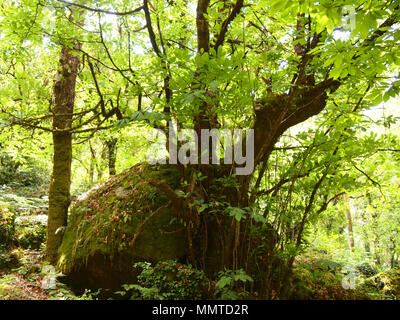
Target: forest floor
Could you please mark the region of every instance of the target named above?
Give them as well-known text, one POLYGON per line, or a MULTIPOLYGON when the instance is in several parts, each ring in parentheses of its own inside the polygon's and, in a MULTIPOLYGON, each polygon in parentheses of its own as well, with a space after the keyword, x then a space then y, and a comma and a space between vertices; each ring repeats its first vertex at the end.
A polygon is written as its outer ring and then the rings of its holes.
POLYGON ((46 234, 47 212, 47 197, 42 194, 36 194, 29 190, 20 190, 3 186, 0 190, 0 300, 37 300, 60 299, 78 299, 66 285, 57 280, 55 289, 45 289, 44 280, 48 279, 50 270, 43 261, 43 253, 46 234))
POLYGON ((42 286, 43 275, 41 275, 41 270, 42 256, 40 252, 26 249, 15 249, 11 252, 11 256, 23 255, 25 261, 19 267, 12 269, 3 269, 0 273, 0 299, 25 300, 46 300, 51 297, 47 291, 42 286))
POLYGON ((11 268, 4 268, 0 270, 0 300, 80 300, 90 298, 86 294, 82 296, 77 296, 62 282, 56 280, 54 288, 48 288, 50 283, 48 270, 43 262, 43 251, 15 248, 9 251, 10 262, 15 266, 11 268))

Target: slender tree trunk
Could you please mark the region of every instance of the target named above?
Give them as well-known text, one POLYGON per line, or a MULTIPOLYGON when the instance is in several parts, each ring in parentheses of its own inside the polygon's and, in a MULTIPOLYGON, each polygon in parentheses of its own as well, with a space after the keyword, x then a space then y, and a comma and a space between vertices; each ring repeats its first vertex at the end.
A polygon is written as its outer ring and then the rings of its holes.
POLYGON ((57 252, 62 240, 63 233, 61 228, 67 225, 67 214, 70 201, 71 168, 72 156, 72 134, 68 131, 72 126, 72 117, 74 108, 75 96, 75 85, 78 72, 79 61, 79 57, 72 52, 69 48, 63 47, 61 51, 60 64, 60 69, 56 77, 53 89, 52 108, 53 106, 53 144, 54 148, 53 161, 53 168, 49 192, 49 207, 47 233, 46 257, 48 261, 54 264, 57 259, 57 252))
POLYGON ((376 237, 374 242, 374 246, 375 262, 377 266, 381 265, 380 250, 380 243, 379 238, 376 234, 376 237))
POLYGON ((364 211, 362 211, 361 216, 363 223, 362 233, 364 246, 365 253, 366 253, 369 258, 371 254, 370 243, 369 238, 367 230, 368 220, 366 217, 366 212, 364 211))
POLYGON ((391 241, 390 250, 390 264, 391 268, 394 268, 395 266, 395 256, 396 252, 395 254, 396 245, 395 241, 393 237, 390 237, 390 243, 391 241))
POLYGON ((351 253, 354 252, 354 236, 352 219, 349 199, 347 194, 344 194, 344 198, 346 205, 346 207, 345 212, 348 224, 347 228, 348 230, 348 234, 350 251, 351 253))
POLYGON ((103 174, 106 167, 107 150, 107 146, 104 146, 101 151, 100 159, 99 160, 96 167, 97 169, 97 181, 99 181, 103 178, 103 174))
POLYGON ((372 230, 374 237, 374 248, 375 264, 379 266, 380 264, 381 266, 380 251, 380 239, 378 225, 378 212, 372 206, 372 199, 370 194, 367 194, 368 203, 372 208, 371 218, 372 222, 372 230))
POLYGON ((94 182, 94 175, 95 161, 96 161, 95 157, 95 153, 91 143, 89 139, 89 147, 91 154, 90 160, 89 175, 89 187, 92 187, 94 182))
POLYGON ((111 138, 107 140, 106 139, 106 143, 108 151, 108 161, 109 175, 112 176, 116 174, 116 157, 117 145, 118 139, 116 138, 111 138))

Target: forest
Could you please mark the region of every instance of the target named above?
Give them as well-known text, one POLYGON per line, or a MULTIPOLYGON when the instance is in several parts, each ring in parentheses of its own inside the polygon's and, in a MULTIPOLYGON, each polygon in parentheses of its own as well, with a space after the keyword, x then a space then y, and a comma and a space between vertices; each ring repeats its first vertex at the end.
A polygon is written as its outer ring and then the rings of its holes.
POLYGON ((400 0, 0 0, 0 300, 400 300, 400 0))

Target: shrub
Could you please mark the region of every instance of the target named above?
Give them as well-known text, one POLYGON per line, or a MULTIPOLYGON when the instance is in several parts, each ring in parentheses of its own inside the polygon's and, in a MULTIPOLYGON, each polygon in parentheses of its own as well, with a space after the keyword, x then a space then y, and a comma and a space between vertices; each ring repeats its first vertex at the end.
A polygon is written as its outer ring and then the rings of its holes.
POLYGON ((0 202, 0 252, 6 250, 13 241, 14 240, 15 228, 15 216, 13 212, 7 211, 9 210, 3 207, 3 209, 0 202))
POLYGON ((39 221, 35 221, 25 220, 16 224, 16 240, 19 246, 26 249, 40 249, 42 243, 44 243, 46 239, 46 226, 39 221))
POLYGON ((356 267, 359 272, 367 277, 371 277, 377 274, 378 272, 375 268, 366 262, 364 262, 356 267))
POLYGON ((125 298, 128 294, 129 299, 155 299, 186 300, 205 299, 209 295, 208 290, 210 283, 203 272, 193 268, 189 265, 184 265, 179 263, 174 260, 162 261, 153 266, 148 262, 140 262, 135 264, 134 267, 142 270, 137 277, 137 284, 126 284, 122 286, 125 291, 118 291, 117 294, 122 294, 125 298))
POLYGON ((12 185, 18 187, 38 186, 44 183, 47 179, 48 172, 41 168, 36 164, 36 160, 30 157, 25 157, 22 159, 13 157, 13 156, 3 151, 4 152, 0 152, 0 185, 12 185), (23 163, 30 163, 29 167, 23 163))
POLYGON ((240 269, 235 271, 231 270, 221 271, 218 274, 218 280, 216 284, 216 293, 217 297, 223 300, 236 300, 247 296, 250 294, 246 290, 246 283, 252 283, 253 279, 248 275, 246 274, 244 270, 240 269))

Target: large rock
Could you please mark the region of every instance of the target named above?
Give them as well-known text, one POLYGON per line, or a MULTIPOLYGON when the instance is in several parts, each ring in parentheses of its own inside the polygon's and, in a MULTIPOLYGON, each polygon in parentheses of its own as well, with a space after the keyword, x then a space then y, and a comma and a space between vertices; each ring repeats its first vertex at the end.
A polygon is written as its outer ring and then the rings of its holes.
POLYGON ((67 280, 73 285, 83 288, 100 288, 117 289, 122 284, 134 281, 136 274, 133 264, 138 261, 144 261, 155 262, 168 259, 181 259, 185 257, 187 249, 187 237, 185 228, 176 221, 174 209, 168 205, 169 201, 166 195, 148 182, 152 180, 165 181, 171 188, 176 189, 179 185, 179 173, 171 166, 152 166, 140 164, 112 178, 99 187, 90 191, 85 195, 77 199, 70 211, 68 225, 65 230, 62 244, 59 250, 58 270, 67 275, 67 280))

